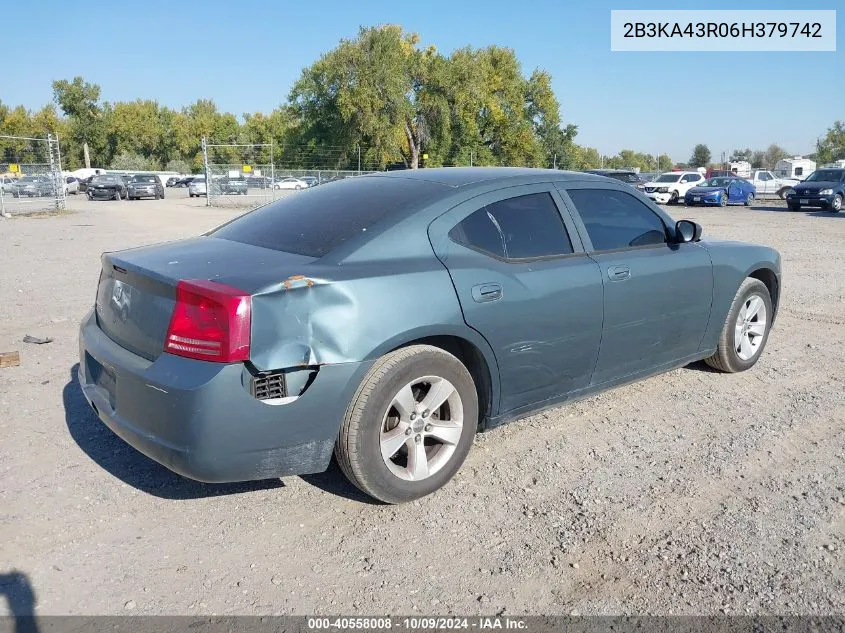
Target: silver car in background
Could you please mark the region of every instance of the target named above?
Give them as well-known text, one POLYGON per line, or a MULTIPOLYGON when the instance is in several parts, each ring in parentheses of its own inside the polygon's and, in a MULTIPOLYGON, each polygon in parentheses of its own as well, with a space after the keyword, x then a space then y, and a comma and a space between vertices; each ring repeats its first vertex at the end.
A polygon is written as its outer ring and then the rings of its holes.
POLYGON ((188 183, 189 197, 197 197, 207 195, 207 189, 205 176, 199 176, 194 178, 188 183))

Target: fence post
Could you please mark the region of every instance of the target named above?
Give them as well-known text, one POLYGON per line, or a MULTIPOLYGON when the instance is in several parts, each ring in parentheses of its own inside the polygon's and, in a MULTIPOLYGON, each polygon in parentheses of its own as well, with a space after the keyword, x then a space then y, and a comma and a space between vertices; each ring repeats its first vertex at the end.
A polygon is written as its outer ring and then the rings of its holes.
POLYGON ((203 157, 203 164, 206 188, 206 206, 210 208, 211 204, 210 202, 211 196, 211 190, 209 174, 209 166, 207 148, 207 141, 206 137, 202 137, 201 141, 201 145, 203 157))

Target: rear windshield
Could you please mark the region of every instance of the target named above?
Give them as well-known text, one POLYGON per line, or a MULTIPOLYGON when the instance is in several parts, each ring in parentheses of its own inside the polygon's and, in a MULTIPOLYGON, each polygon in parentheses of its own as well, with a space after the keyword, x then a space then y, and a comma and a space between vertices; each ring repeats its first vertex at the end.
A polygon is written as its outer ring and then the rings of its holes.
POLYGON ((390 177, 357 177, 298 192, 242 216, 212 232, 211 236, 281 251, 313 257, 321 257, 390 216, 404 216, 443 192, 445 187, 430 182, 390 177))
POLYGON ((140 183, 155 183, 157 179, 155 176, 135 176, 131 178, 131 182, 140 183))

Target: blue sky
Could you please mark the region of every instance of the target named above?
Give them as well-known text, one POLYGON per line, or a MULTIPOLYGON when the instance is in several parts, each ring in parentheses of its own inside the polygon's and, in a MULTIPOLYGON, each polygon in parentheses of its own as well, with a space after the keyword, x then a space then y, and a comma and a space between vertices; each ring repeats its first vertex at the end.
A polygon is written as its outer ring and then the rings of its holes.
MULTIPOLYGON (((105 3, 41 1, 9 3, 3 10, 3 22, 16 28, 3 29, 4 66, 0 76, 0 99, 7 104, 38 108, 51 99, 51 80, 81 75, 101 86, 104 101, 150 98, 170 107, 181 107, 199 98, 213 98, 221 110, 235 113, 268 111, 283 102, 301 70, 345 37, 354 37, 360 25, 392 23, 419 33, 423 44, 433 44, 444 54, 466 45, 478 47, 494 44, 514 48, 527 75, 537 66, 551 73, 564 120, 579 125, 577 141, 611 155, 625 148, 652 153, 667 152, 676 160, 687 160, 695 143, 708 143, 714 158, 737 147, 763 148, 774 141, 793 153, 807 153, 834 120, 845 118, 843 11, 837 16, 839 51, 819 53, 610 52, 610 9, 730 9, 795 9, 794 3, 781 0, 734 2, 662 2, 657 0, 572 2, 536 0, 527 3, 486 1, 348 2, 291 2, 258 0, 242 3, 220 0, 168 2, 153 0, 105 9, 105 3)), ((808 0, 801 9, 836 9, 841 0, 808 0)))

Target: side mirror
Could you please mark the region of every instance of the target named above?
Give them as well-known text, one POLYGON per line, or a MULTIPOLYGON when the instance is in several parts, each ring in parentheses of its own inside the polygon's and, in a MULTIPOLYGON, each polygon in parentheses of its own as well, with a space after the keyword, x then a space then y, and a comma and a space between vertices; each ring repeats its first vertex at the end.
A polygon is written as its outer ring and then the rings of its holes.
POLYGON ((676 238, 677 243, 683 243, 696 242, 700 240, 702 233, 702 226, 696 223, 688 220, 680 220, 675 224, 676 238))

